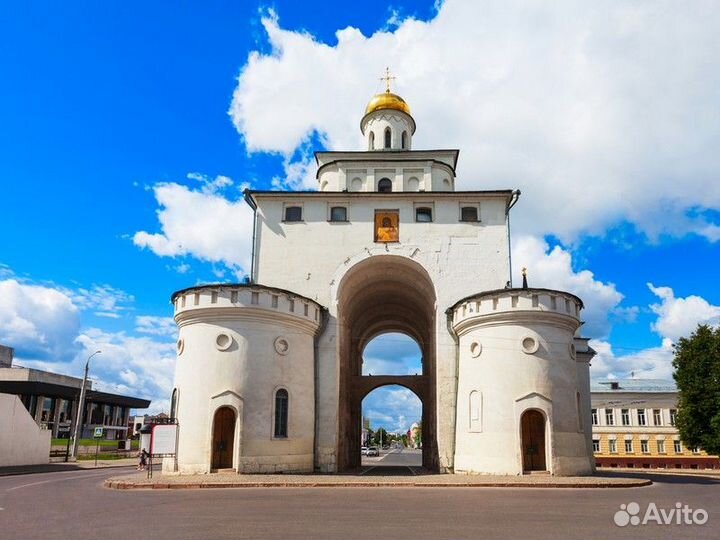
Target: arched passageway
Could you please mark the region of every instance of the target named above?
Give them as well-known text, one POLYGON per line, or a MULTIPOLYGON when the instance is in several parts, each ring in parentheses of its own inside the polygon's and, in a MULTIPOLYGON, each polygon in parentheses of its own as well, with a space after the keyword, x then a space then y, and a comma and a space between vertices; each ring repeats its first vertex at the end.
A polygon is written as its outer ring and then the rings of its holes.
POLYGON ((436 434, 435 357, 435 322, 436 300, 433 284, 426 271, 417 263, 408 258, 390 255, 379 255, 362 261, 349 270, 343 278, 338 289, 338 303, 340 374, 338 429, 338 471, 345 471, 360 468, 361 407, 363 398, 375 388, 395 384, 408 388, 416 394, 422 403, 423 466, 430 470, 438 470, 438 460, 436 434), (422 355, 422 371, 416 375, 362 375, 362 358, 365 347, 375 336, 395 331, 411 337, 419 345, 422 355))
POLYGON ((373 474, 401 474, 405 475, 416 474, 416 469, 422 465, 422 404, 417 395, 407 388, 396 385, 389 385, 374 389, 362 400, 362 429, 361 444, 372 451, 362 455, 363 472, 373 474))

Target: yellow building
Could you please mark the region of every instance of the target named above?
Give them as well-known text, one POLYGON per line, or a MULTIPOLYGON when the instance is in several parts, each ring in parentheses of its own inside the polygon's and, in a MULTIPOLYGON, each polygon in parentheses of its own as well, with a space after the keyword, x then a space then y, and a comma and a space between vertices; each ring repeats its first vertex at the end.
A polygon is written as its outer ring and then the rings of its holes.
POLYGON ((677 409, 677 388, 672 381, 644 379, 594 381, 591 386, 592 420, 593 429, 592 444, 597 467, 663 468, 694 469, 720 469, 720 458, 712 456, 701 450, 686 447, 681 440, 675 424, 677 409))

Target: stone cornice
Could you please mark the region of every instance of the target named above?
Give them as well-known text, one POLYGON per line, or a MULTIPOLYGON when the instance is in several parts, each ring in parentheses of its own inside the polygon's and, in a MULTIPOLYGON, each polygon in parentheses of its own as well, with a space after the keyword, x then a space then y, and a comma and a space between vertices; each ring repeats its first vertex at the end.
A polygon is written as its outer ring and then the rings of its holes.
POLYGON ((191 309, 179 312, 175 316, 175 320, 179 328, 190 325, 200 323, 232 322, 239 321, 257 322, 268 324, 278 324, 299 329, 310 336, 317 332, 320 322, 303 317, 273 310, 273 311, 264 308, 237 306, 239 307, 207 307, 191 309))
POLYGON ((575 333, 580 324, 579 320, 573 316, 556 312, 515 310, 517 311, 500 311, 495 313, 477 314, 468 316, 453 325, 453 327, 456 333, 460 336, 477 327, 487 327, 521 325, 535 325, 540 324, 552 326, 575 333))

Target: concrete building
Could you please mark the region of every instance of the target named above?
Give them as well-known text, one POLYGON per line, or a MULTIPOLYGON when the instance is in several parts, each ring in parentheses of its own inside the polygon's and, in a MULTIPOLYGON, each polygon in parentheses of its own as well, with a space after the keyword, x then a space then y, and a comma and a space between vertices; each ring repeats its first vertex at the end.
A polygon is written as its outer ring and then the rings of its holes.
POLYGON ((361 403, 369 391, 396 383, 414 392, 422 403, 423 465, 430 470, 446 472, 516 474, 536 470, 561 475, 589 474, 594 470, 591 444, 588 363, 594 353, 578 335, 582 300, 562 291, 510 287, 509 215, 520 194, 512 190, 457 191, 455 173, 459 150, 413 150, 412 138, 417 127, 406 102, 388 89, 371 100, 360 123, 367 151, 316 152, 318 192, 246 191, 246 200, 255 213, 250 283, 205 285, 177 291, 172 297, 179 334, 173 406, 180 424, 177 459, 165 462, 165 472, 195 473, 231 468, 239 472, 344 471, 360 467, 361 403), (422 374, 362 376, 362 350, 371 339, 388 332, 402 332, 415 340, 422 351, 422 374))
POLYGON ((688 448, 681 441, 675 422, 677 407, 677 388, 673 381, 656 380, 625 379, 593 382, 591 398, 592 404, 591 416, 593 425, 593 448, 597 467, 665 468, 688 469, 720 469, 720 457, 712 456, 701 450, 688 448))
MULTIPOLYGON (((82 379, 35 369, 13 366, 11 353, 9 362, 5 362, 5 367, 0 367, 0 393, 13 395, 17 397, 37 425, 48 432, 52 438, 70 438, 72 426, 77 410, 82 379)), ((150 405, 150 400, 93 390, 92 382, 88 380, 88 386, 82 423, 81 438, 92 438, 95 428, 100 427, 104 429, 105 438, 114 440, 126 439, 128 431, 128 417, 131 409, 144 409, 150 405)))

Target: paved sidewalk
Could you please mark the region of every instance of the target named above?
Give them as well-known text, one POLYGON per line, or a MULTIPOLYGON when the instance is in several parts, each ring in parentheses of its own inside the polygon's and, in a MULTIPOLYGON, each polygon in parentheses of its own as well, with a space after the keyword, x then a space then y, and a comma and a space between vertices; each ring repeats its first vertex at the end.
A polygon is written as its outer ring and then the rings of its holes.
POLYGON ((584 477, 555 477, 548 475, 502 476, 486 475, 421 474, 414 476, 371 476, 340 474, 286 474, 270 475, 221 473, 198 475, 166 475, 156 472, 153 478, 147 479, 145 472, 111 478, 105 481, 105 487, 117 489, 192 489, 201 488, 306 487, 514 487, 537 488, 613 488, 646 486, 652 484, 652 480, 615 474, 600 474, 584 477))
POLYGON ((4 467, 0 467, 0 477, 5 476, 65 471, 91 469, 137 466, 138 459, 133 458, 131 459, 105 460, 98 460, 96 467, 94 460, 83 460, 75 462, 58 462, 45 464, 4 467))

